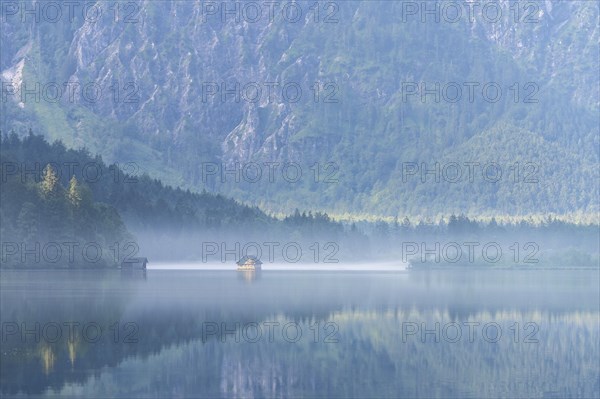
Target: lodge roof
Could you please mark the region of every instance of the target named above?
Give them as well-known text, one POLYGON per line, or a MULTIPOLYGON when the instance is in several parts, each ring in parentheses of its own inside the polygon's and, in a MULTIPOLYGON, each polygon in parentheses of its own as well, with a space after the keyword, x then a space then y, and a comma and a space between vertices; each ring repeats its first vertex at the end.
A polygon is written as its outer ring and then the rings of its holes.
POLYGON ((131 258, 126 258, 121 262, 126 263, 149 263, 147 258, 145 257, 133 257, 131 258))
POLYGON ((262 262, 255 256, 243 256, 241 259, 236 262, 238 266, 239 265, 243 265, 247 262, 250 261, 255 264, 258 265, 262 265, 262 262))

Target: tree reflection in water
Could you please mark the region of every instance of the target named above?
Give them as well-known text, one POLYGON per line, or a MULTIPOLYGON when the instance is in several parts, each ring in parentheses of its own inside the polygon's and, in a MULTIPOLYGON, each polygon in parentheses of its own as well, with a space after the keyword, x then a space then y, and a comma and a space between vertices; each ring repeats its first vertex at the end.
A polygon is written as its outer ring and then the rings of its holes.
POLYGON ((584 271, 523 272, 475 272, 458 276, 456 271, 401 274, 385 273, 265 272, 248 280, 233 272, 149 271, 146 277, 107 272, 37 272, 1 272, 1 308, 3 327, 1 369, 2 394, 39 393, 80 396, 309 397, 481 397, 598 396, 600 389, 598 358, 600 359, 597 272, 584 271), (9 322, 32 329, 36 322, 40 324, 40 341, 35 343, 35 335, 5 334, 9 322), (53 336, 52 323, 64 326, 61 339, 48 343, 53 336), (71 337, 65 323, 80 323, 71 337), (102 329, 100 337, 91 326, 85 335, 81 329, 94 324, 102 329), (486 324, 493 326, 485 335, 483 329, 486 324))

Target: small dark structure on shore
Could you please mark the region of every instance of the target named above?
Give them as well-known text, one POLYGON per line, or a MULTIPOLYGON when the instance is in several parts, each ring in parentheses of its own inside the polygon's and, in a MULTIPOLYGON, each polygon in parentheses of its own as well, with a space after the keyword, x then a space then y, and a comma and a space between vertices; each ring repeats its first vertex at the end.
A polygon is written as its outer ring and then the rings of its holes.
POLYGON ((243 256, 237 263, 238 267, 237 270, 240 271, 256 271, 261 270, 261 268, 262 262, 255 256, 243 256))
POLYGON ((149 260, 145 257, 133 257, 131 258, 126 258, 122 261, 121 268, 121 269, 126 270, 146 270, 146 266, 149 260))

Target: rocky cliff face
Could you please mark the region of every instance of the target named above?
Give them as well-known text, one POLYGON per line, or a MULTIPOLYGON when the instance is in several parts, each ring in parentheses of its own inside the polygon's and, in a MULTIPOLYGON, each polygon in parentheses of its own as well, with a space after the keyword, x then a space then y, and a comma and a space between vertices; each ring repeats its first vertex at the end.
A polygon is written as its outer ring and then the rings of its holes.
MULTIPOLYGON (((23 17, 20 10, 4 10, 1 38, 3 47, 0 63, 3 81, 13 85, 55 82, 77 88, 71 98, 63 94, 57 102, 18 101, 18 95, 9 96, 3 130, 26 125, 33 119, 53 138, 62 138, 74 145, 86 144, 112 160, 142 160, 147 171, 181 176, 175 183, 204 188, 199 162, 295 161, 307 166, 315 162, 335 162, 346 175, 358 177, 325 192, 298 192, 283 196, 318 206, 324 201, 340 200, 341 209, 383 211, 378 200, 349 200, 356 192, 374 194, 396 183, 387 181, 402 161, 442 158, 440 154, 502 123, 519 126, 550 140, 560 142, 575 157, 581 143, 593 144, 597 129, 592 122, 599 112, 598 77, 598 5, 587 1, 556 1, 472 3, 440 2, 426 6, 419 2, 285 2, 272 9, 268 2, 138 1, 109 6, 98 1, 93 13, 76 7, 73 18, 66 18, 67 6, 58 21, 48 21, 49 11, 36 1, 15 4, 39 9, 40 19, 23 17), (480 98, 468 102, 465 82, 498 83, 503 94, 497 103, 480 98), (440 98, 406 91, 424 82, 428 88, 441 84, 440 98), (452 81, 464 89, 460 102, 448 101, 443 90, 452 81), (369 172, 358 167, 356 163, 372 162, 369 172), (562 109, 568 115, 556 115, 555 108, 562 109), (18 104, 23 112, 12 109, 18 104)), ((408 212, 410 200, 403 193, 385 213, 408 212)), ((250 192, 252 187, 222 186, 225 193, 250 192)), ((594 161, 599 154, 593 150, 585 158, 594 161)), ((503 211, 514 212, 507 204, 503 211)))

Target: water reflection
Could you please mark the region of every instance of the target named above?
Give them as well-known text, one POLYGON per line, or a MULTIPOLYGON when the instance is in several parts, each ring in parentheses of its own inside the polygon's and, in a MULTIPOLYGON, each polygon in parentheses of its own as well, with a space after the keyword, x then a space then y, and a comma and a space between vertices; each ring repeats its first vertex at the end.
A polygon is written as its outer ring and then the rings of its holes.
POLYGON ((262 272, 259 270, 255 270, 257 271, 237 271, 238 278, 249 283, 250 283, 260 278, 262 272))
POLYGON ((500 272, 446 273, 440 271, 402 275, 390 273, 266 273, 248 279, 235 272, 148 272, 147 279, 113 273, 1 272, 2 353, 0 375, 3 395, 24 393, 67 396, 260 397, 592 397, 600 394, 600 344, 597 272, 545 271, 541 273, 500 272), (57 340, 57 325, 63 330, 57 340))

